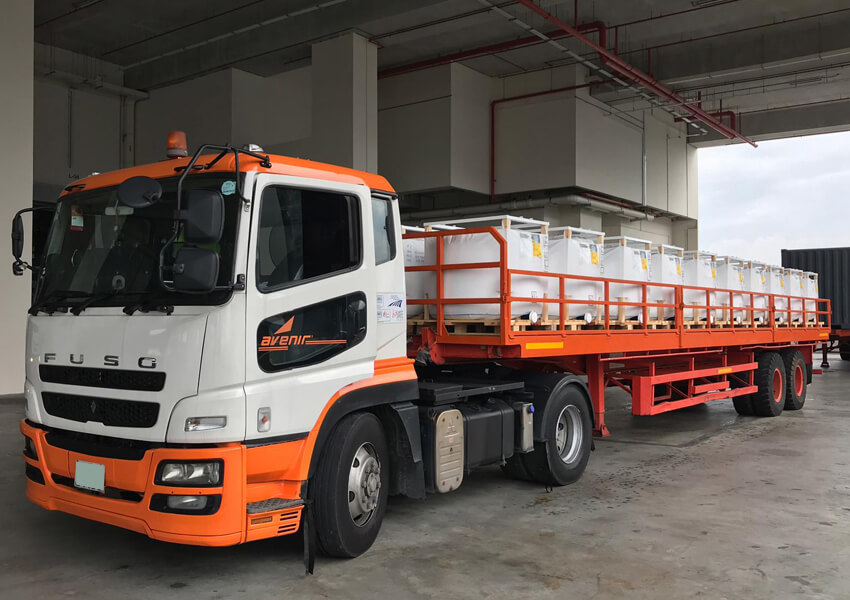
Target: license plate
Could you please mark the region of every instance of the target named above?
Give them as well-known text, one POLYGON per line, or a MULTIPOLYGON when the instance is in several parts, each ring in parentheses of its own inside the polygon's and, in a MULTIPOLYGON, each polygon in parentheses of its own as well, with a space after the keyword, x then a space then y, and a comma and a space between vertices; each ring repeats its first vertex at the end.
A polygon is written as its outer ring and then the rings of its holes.
POLYGON ((74 485, 79 488, 95 491, 103 493, 105 489, 105 465, 78 460, 76 463, 74 485))

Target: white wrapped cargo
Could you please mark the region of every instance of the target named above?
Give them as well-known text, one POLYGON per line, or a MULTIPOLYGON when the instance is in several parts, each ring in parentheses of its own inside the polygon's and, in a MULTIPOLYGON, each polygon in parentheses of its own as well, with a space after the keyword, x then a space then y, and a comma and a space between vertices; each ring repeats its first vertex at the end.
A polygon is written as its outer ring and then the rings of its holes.
MULTIPOLYGON (((548 223, 509 215, 499 215, 426 223, 425 227, 461 226, 470 228, 492 226, 507 241, 507 268, 512 269, 546 272, 548 241, 548 223)), ((500 271, 495 269, 465 269, 446 271, 444 275, 444 298, 449 299, 474 298, 500 298, 500 271)), ((447 236, 444 241, 444 264, 495 262, 500 261, 500 245, 490 233, 477 233, 447 236)), ((523 275, 516 275, 511 278, 511 295, 515 297, 540 298, 541 302, 514 302, 511 306, 511 317, 526 316, 533 312, 538 315, 542 314, 542 299, 548 288, 548 278, 523 275)), ((445 306, 444 315, 448 317, 492 317, 500 315, 500 304, 496 302, 485 304, 451 304, 445 306)))
MULTIPOLYGON (((667 284, 671 286, 684 284, 682 264, 685 249, 675 246, 661 244, 652 250, 651 257, 650 280, 654 283, 667 284)), ((648 286, 649 301, 653 303, 675 304, 675 287, 648 286)), ((650 309, 650 319, 655 320, 673 319, 675 315, 675 307, 663 307, 650 309)))
POLYGON ((786 269, 773 265, 769 265, 766 269, 767 286, 766 291, 770 294, 774 294, 773 303, 775 314, 775 318, 777 322, 784 323, 788 321, 788 298, 782 297, 788 294, 786 286, 786 269))
MULTIPOLYGON (((405 267, 433 265, 435 261, 434 245, 432 240, 428 240, 432 251, 430 258, 426 255, 426 238, 416 238, 414 239, 403 239, 403 251, 405 267)), ((412 272, 405 271, 405 293, 406 299, 423 300, 426 296, 426 286, 430 283, 430 288, 436 291, 435 273, 422 271, 412 272)), ((406 313, 408 317, 418 316, 423 314, 425 308, 421 305, 406 305, 406 313)), ((425 228, 402 226, 403 233, 425 232, 425 228)), ((428 296, 433 299, 433 295, 428 296)), ((433 310, 428 311, 433 314, 433 310)))
POLYGON ((792 297, 790 300, 790 308, 792 309, 791 318, 791 322, 802 322, 803 316, 804 274, 802 270, 790 268, 786 270, 786 279, 787 293, 792 297))
MULTIPOLYGON (((749 298, 743 294, 744 288, 744 261, 734 257, 725 256, 716 258, 717 276, 716 280, 717 294, 717 305, 721 306, 742 307, 748 306, 749 298), (730 296, 729 290, 733 292, 730 296)), ((731 315, 729 310, 722 310, 717 316, 720 321, 728 322, 732 318, 736 324, 742 323, 747 317, 746 311, 732 311, 731 315)))
POLYGON ((808 322, 815 322, 824 320, 823 316, 815 314, 818 309, 817 298, 819 298, 818 279, 818 273, 805 271, 804 274, 804 298, 806 298, 805 305, 807 313, 806 318, 808 322))
MULTIPOLYGON (((743 290, 745 293, 752 293, 753 318, 756 323, 765 323, 768 319, 768 313, 766 309, 768 308, 767 285, 767 266, 762 263, 748 261, 743 264, 743 290)), ((749 324, 751 316, 747 315, 744 322, 749 324)), ((750 296, 746 294, 746 301, 750 302, 750 296)))
MULTIPOLYGON (((623 236, 618 236, 604 239, 603 270, 605 278, 644 282, 648 282, 650 277, 651 241, 623 236)), ((643 286, 639 284, 611 283, 609 287, 609 302, 620 302, 643 303, 643 286)), ((617 321, 634 319, 639 320, 642 315, 642 308, 638 306, 625 306, 611 305, 609 309, 610 321, 617 321)))
MULTIPOLYGON (((690 251, 684 253, 683 269, 685 285, 703 288, 708 288, 712 290, 707 293, 706 290, 685 289, 683 293, 683 300, 685 305, 697 306, 716 305, 716 294, 713 290, 716 286, 716 269, 715 254, 701 251, 690 251)), ((684 308, 684 321, 693 321, 713 320, 714 310, 709 311, 690 308, 684 308)))
MULTIPOLYGON (((603 277, 602 263, 600 253, 604 240, 604 233, 596 231, 572 227, 560 227, 549 229, 549 271, 553 273, 599 278, 603 277)), ((566 278, 564 281, 565 299, 600 301, 604 299, 604 285, 600 282, 566 278)), ((572 303, 567 305, 566 319, 582 319, 588 323, 600 318, 604 309, 602 305, 572 303)), ((560 292, 559 278, 549 278, 548 298, 558 299, 560 292)), ((560 318, 560 304, 548 304, 549 318, 560 318)))

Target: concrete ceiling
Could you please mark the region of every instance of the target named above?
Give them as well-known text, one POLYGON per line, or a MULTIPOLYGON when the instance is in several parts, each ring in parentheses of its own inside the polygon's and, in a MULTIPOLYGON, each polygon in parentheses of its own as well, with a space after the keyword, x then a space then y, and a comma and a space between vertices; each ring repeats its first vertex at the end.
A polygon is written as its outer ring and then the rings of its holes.
MULTIPOLYGON (((346 31, 358 31, 379 45, 379 70, 414 64, 482 46, 506 42, 530 35, 477 0, 149 0, 140 3, 118 0, 39 0, 36 4, 35 40, 116 64, 124 70, 124 85, 141 89, 151 89, 231 66, 266 77, 310 62, 310 44, 346 31)), ((701 94, 705 110, 752 111, 850 99, 850 1, 834 0, 536 0, 539 6, 569 24, 603 21, 608 31, 608 48, 617 51, 621 57, 694 100, 701 94)), ((486 74, 501 77, 574 62, 555 47, 541 43, 462 61, 468 66, 486 74)), ((510 14, 547 34, 558 29, 513 0, 490 0, 510 14)), ((603 88, 595 92, 602 100, 638 110, 642 107, 633 96, 603 88)), ((561 43, 593 60, 597 57, 575 41, 564 38, 561 43)))

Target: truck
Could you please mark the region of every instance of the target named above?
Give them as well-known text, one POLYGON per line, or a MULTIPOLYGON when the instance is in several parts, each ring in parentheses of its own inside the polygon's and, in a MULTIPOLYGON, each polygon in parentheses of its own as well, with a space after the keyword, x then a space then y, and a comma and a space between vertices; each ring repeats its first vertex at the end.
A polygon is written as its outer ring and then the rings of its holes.
POLYGON ((42 257, 32 265, 23 260, 23 210, 12 222, 14 273, 31 270, 36 284, 26 334, 25 417, 21 422, 27 497, 38 506, 125 528, 164 542, 220 547, 301 533, 309 571, 316 553, 352 558, 368 550, 378 535, 390 495, 421 498, 458 489, 470 469, 499 464, 507 475, 546 486, 566 486, 582 477, 597 435, 605 436, 605 388, 617 387, 631 394, 633 414, 646 416, 729 397, 740 414, 772 417, 803 406, 816 342, 829 334, 829 301, 818 301, 817 319, 780 319, 771 295, 767 317, 730 318, 720 290, 644 282, 641 302, 627 303, 609 293, 618 280, 597 278, 605 293, 597 301, 599 318, 579 326, 567 319, 570 281, 587 277, 510 269, 505 238, 495 227, 439 228, 402 234, 398 196, 385 177, 341 167, 265 153, 258 147, 202 145, 191 157, 176 135, 167 160, 95 175, 70 183, 58 199, 42 257), (445 293, 445 278, 463 270, 488 269, 500 278, 497 297, 455 299, 445 293), (512 279, 528 275, 551 278, 560 294, 547 300, 541 314, 514 316, 511 304, 542 300, 511 295, 512 279), (449 264, 444 258, 446 241, 457 234, 490 236, 499 249, 495 260, 449 264), (448 318, 445 307, 465 303, 495 305, 498 316, 475 323, 448 318), (430 272, 437 282, 435 297, 406 298, 405 273, 430 272), (421 238, 435 246, 434 263, 404 266, 403 242, 421 238), (705 291, 701 311, 717 309, 717 317, 685 321, 685 291, 705 291), (640 307, 641 319, 625 321, 618 317, 624 304, 640 307), (667 302, 653 301, 655 285, 675 292, 667 302), (417 317, 406 317, 407 306, 425 307, 417 317), (674 315, 663 320, 651 318, 662 308, 674 315))

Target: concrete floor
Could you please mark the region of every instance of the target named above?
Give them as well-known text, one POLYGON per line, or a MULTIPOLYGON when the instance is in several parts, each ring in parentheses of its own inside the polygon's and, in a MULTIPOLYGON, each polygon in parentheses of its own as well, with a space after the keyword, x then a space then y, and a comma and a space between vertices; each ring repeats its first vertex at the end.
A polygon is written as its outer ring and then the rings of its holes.
POLYGON ((126 531, 37 508, 25 501, 21 442, 16 425, 23 412, 18 402, 0 402, 0 532, 0 596, 5 598, 58 597, 117 598, 280 598, 284 597, 455 598, 782 598, 794 595, 809 598, 850 598, 850 397, 850 364, 834 358, 832 369, 814 380, 805 410, 772 419, 738 418, 728 400, 650 419, 632 417, 622 397, 612 393, 609 425, 614 436, 598 443, 583 480, 572 486, 551 491, 506 479, 496 468, 471 475, 457 492, 420 501, 392 500, 379 540, 366 555, 351 561, 320 559, 315 576, 303 576, 300 538, 274 540, 225 549, 207 549, 163 544, 126 531))

